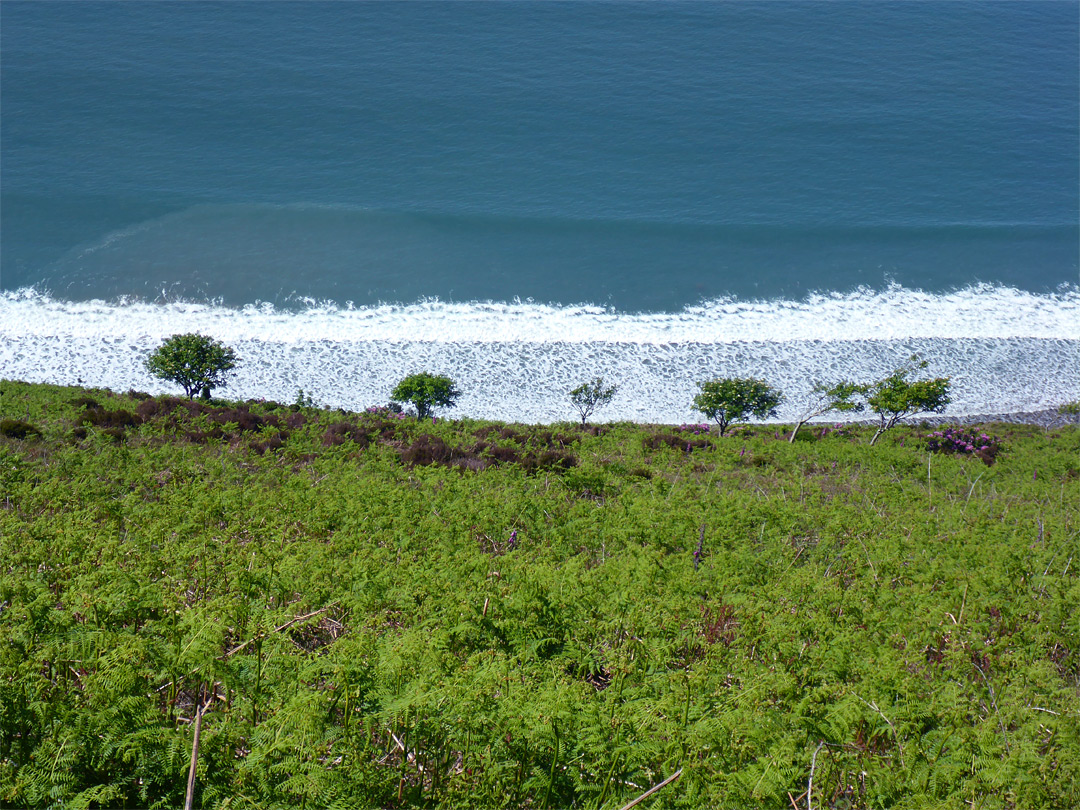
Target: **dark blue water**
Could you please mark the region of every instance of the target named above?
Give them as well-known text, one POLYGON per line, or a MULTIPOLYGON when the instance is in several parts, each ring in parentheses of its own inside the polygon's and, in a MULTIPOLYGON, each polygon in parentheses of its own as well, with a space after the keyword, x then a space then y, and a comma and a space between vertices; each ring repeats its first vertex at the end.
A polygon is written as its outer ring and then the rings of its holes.
POLYGON ((982 280, 1037 292, 1078 281, 1078 6, 1073 3, 811 3, 640 4, 4 3, 2 11, 2 288, 36 285, 62 298, 181 295, 234 304, 301 296, 365 304, 424 298, 600 303, 628 311, 671 311, 718 296, 802 298, 807 292, 888 284, 943 292, 982 280))

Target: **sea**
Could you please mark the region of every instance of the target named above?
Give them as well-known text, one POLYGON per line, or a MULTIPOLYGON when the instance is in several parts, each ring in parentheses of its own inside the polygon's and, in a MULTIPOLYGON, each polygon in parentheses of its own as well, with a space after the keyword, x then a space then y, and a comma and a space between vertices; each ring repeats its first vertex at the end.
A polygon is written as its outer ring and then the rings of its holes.
POLYGON ((0 6, 0 378, 160 393, 173 389, 144 370, 145 355, 173 333, 200 332, 233 346, 241 362, 221 396, 294 402, 300 391, 324 406, 355 410, 386 403, 397 379, 422 369, 453 377, 463 394, 447 415, 547 423, 576 418, 567 391, 598 376, 619 390, 598 421, 701 422, 691 403, 701 380, 755 376, 784 391, 783 420, 805 411, 813 383, 879 379, 915 354, 929 362, 925 373, 952 379, 952 415, 1044 409, 1080 397, 1080 7, 1076 2, 754 0, 726 2, 3 2, 0 6))

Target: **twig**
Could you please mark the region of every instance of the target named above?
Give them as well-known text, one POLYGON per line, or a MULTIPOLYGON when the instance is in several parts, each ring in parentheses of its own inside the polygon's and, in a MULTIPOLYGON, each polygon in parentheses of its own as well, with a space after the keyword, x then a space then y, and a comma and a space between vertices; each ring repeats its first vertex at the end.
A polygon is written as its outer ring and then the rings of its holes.
POLYGON ((798 551, 796 555, 784 572, 785 573, 795 564, 807 546, 801 546, 798 551))
MULTIPOLYGON (((320 609, 304 615, 295 617, 282 625, 274 628, 274 632, 281 632, 296 623, 308 619, 325 612, 336 604, 336 601, 320 609)), ((263 636, 262 635, 251 638, 247 641, 228 651, 222 658, 228 658, 244 649, 250 644, 263 636)))
POLYGON ((1051 714, 1056 716, 1060 716, 1060 713, 1046 708, 1034 706, 1028 706, 1027 708, 1051 714))
POLYGON ((824 744, 824 740, 820 740, 818 746, 813 755, 808 781, 807 800, 807 810, 812 810, 812 785, 814 772, 816 765, 816 758, 821 748, 824 744))
POLYGON ((681 776, 683 770, 681 767, 673 774, 658 784, 620 808, 620 810, 628 810, 651 796, 655 793, 681 776))
POLYGON ((991 699, 992 704, 999 723, 999 727, 1001 731, 1007 754, 1011 754, 1011 751, 1006 731, 1001 718, 1000 712, 997 705, 994 691, 981 667, 973 663, 974 668, 979 672, 987 686, 991 699))
POLYGON ((699 540, 697 547, 693 555, 694 565, 694 569, 697 571, 704 554, 703 548, 706 528, 706 524, 702 523, 700 531, 699 540))
POLYGON ((887 724, 890 728, 892 732, 899 751, 901 766, 907 768, 904 759, 903 748, 895 727, 891 721, 887 718, 877 705, 876 702, 867 701, 856 693, 852 692, 854 696, 878 714, 887 724))
POLYGON ((870 567, 876 583, 878 580, 878 576, 869 554, 868 550, 860 537, 856 535, 856 538, 864 551, 869 566, 870 567))
POLYGON ((201 731, 201 723, 203 714, 217 696, 216 684, 213 693, 202 707, 196 705, 195 728, 186 791, 184 810, 192 810, 193 805, 196 773, 201 731))
MULTIPOLYGON (((928 510, 932 512, 933 511, 932 504, 932 491, 931 468, 932 453, 928 453, 927 477, 928 479, 928 510)), ((870 444, 873 445, 873 440, 870 444)), ((875 434, 875 440, 877 437, 875 434)))
POLYGON ((972 484, 966 499, 965 500, 965 512, 968 503, 973 493, 974 488, 985 473, 985 471, 979 475, 972 484))

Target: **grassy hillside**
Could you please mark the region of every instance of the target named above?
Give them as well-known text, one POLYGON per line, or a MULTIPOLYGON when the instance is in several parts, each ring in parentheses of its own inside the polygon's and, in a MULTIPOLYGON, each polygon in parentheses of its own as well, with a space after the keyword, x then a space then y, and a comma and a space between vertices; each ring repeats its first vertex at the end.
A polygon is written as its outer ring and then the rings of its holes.
POLYGON ((994 459, 927 452, 927 429, 901 427, 868 448, 869 428, 810 429, 792 446, 771 425, 740 429, 723 438, 693 430, 620 424, 589 428, 399 419, 388 413, 349 414, 255 403, 201 403, 4 381, 0 388, 0 517, 0 806, 175 807, 183 804, 197 705, 205 705, 197 772, 196 807, 619 807, 681 769, 681 776, 638 807, 1076 807, 1080 801, 1080 430, 989 425, 1003 447, 994 459))

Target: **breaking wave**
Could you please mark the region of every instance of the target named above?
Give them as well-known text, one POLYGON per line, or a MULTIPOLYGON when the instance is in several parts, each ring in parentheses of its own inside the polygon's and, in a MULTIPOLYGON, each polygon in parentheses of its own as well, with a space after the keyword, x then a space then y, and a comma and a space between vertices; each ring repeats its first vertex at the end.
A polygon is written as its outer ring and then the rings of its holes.
POLYGON ((144 355, 172 333, 199 331, 233 345, 242 361, 224 395, 292 401, 299 387, 323 405, 355 409, 386 402, 393 384, 405 374, 424 369, 451 375, 465 393, 451 414, 529 422, 562 421, 574 416, 565 392, 597 374, 621 386, 617 398, 600 415, 602 419, 673 423, 701 419, 689 406, 698 381, 716 376, 760 376, 786 392, 781 418, 794 418, 814 381, 874 378, 916 353, 930 360, 932 373, 953 378, 953 415, 1041 409, 1080 396, 1080 287, 1068 286, 1046 295, 1001 286, 977 285, 939 295, 893 286, 886 289, 811 295, 802 300, 746 301, 720 298, 673 313, 626 314, 604 307, 539 305, 528 301, 456 303, 427 300, 408 305, 353 306, 305 299, 300 308, 281 309, 262 302, 234 309, 216 303, 116 301, 68 302, 30 288, 0 293, 0 367, 5 378, 148 391, 167 390, 142 367, 144 355))

